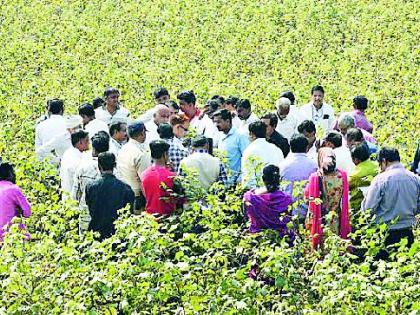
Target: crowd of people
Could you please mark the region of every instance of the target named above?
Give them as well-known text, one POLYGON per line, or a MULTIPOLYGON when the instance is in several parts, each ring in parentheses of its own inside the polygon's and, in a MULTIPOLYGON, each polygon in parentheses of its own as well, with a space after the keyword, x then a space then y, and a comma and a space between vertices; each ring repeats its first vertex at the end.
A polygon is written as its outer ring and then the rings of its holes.
MULTIPOLYGON (((198 185, 207 190, 215 183, 239 193, 245 192, 243 196, 245 212, 250 222, 250 232, 257 232, 263 229, 273 229, 292 240, 295 234, 288 224, 294 216, 309 229, 314 248, 322 247, 325 227, 345 239, 352 232, 351 217, 360 211, 371 211, 377 223, 383 222, 389 225, 390 232, 385 241, 389 245, 407 237, 409 246, 414 242, 413 226, 420 207, 420 142, 410 171, 402 166, 398 149, 379 146, 373 134, 374 127, 365 114, 369 100, 363 96, 353 97, 353 110, 336 115, 333 107, 324 101, 325 92, 323 86, 313 86, 310 103, 297 107, 294 94, 290 91, 283 92, 273 106, 273 110, 257 117, 249 100, 233 96, 225 97, 216 94, 200 109, 194 91, 183 91, 173 100, 167 89, 162 87, 154 91, 155 106, 136 118, 119 102, 120 92, 114 88, 107 88, 102 97, 81 105, 77 115, 65 115, 64 101, 57 99, 47 101, 47 113, 37 121, 35 132, 35 150, 38 159, 52 164, 60 178, 63 199, 75 199, 80 210, 80 233, 90 230, 99 232, 101 240, 115 233, 114 223, 118 216, 118 210, 129 205, 134 215, 143 211, 155 215, 172 215, 177 208, 188 207, 188 199, 184 197, 181 178, 192 172, 198 181, 198 185), (304 193, 296 195, 296 185, 304 182, 304 193)), ((13 167, 5 162, 0 165, 0 195, 2 236, 14 215, 31 215, 30 207, 20 188, 15 185, 13 167)))

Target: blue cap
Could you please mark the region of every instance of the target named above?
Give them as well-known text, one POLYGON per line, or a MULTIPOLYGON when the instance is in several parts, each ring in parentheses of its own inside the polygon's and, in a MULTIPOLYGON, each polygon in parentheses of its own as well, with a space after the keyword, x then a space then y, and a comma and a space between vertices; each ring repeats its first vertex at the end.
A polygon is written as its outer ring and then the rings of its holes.
POLYGON ((141 121, 134 121, 130 123, 127 128, 129 134, 133 134, 139 133, 143 131, 147 131, 147 130, 144 123, 141 121))

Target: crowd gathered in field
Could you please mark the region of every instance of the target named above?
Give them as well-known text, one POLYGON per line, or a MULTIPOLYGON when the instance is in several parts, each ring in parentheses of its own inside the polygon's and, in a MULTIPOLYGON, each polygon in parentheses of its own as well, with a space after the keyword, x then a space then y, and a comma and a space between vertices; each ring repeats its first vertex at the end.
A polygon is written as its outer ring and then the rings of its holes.
MULTIPOLYGON (((118 218, 118 209, 129 206, 134 216, 144 212, 157 217, 175 215, 177 210, 190 206, 182 179, 192 175, 201 189, 211 192, 211 187, 243 195, 244 216, 249 222, 249 231, 254 234, 264 229, 275 229, 293 245, 295 231, 289 222, 294 218, 308 229, 313 247, 322 247, 325 227, 346 240, 352 231, 352 216, 359 212, 370 212, 376 224, 386 223, 390 229, 384 242, 387 246, 398 243, 405 237, 408 247, 414 243, 413 227, 420 209, 420 141, 409 171, 401 163, 398 149, 377 144, 374 134, 375 128, 365 114, 369 100, 363 96, 353 97, 353 111, 336 114, 332 106, 324 102, 324 87, 315 85, 311 91, 311 102, 301 106, 296 105, 294 94, 290 91, 282 92, 271 110, 258 118, 250 101, 239 97, 215 95, 200 109, 194 91, 182 91, 173 100, 167 89, 162 87, 154 91, 155 106, 138 117, 132 117, 129 110, 120 103, 120 92, 114 88, 106 88, 103 95, 79 107, 78 115, 65 115, 64 101, 59 99, 48 100, 46 108, 47 113, 35 123, 35 149, 38 160, 50 163, 60 177, 62 200, 71 199, 77 202, 79 210, 79 230, 82 235, 89 230, 98 232, 100 241, 115 233, 114 221, 118 218), (303 184, 304 190, 296 196, 297 183, 303 184)), ((0 242, 15 216, 31 216, 31 208, 21 188, 16 185, 12 162, 3 161, 0 165, 0 242)), ((385 251, 379 258, 387 256, 385 251)))

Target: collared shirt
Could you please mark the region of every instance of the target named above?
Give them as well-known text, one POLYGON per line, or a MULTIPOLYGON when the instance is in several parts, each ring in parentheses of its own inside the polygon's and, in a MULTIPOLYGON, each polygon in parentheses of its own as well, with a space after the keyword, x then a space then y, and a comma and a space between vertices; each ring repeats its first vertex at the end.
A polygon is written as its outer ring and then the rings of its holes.
POLYGON ((91 219, 86 202, 86 185, 101 177, 98 165, 98 158, 92 156, 89 158, 83 159, 80 164, 76 169, 73 181, 73 186, 70 195, 71 199, 78 201, 80 211, 79 220, 79 228, 81 232, 86 231, 88 228, 89 223, 91 219))
POLYGON ((275 113, 277 115, 278 119, 278 123, 275 130, 290 141, 291 138, 293 134, 297 133, 297 129, 299 122, 299 121, 293 114, 289 113, 285 118, 281 119, 278 115, 279 114, 275 113))
POLYGON ((364 112, 361 111, 357 109, 356 109, 351 112, 351 114, 355 121, 355 126, 358 128, 365 130, 370 133, 374 132, 373 131, 373 126, 367 119, 364 113, 364 112))
POLYGON ((239 132, 244 134, 247 135, 249 134, 249 125, 254 122, 259 121, 259 119, 256 115, 256 114, 252 112, 249 117, 245 120, 240 120, 240 125, 238 129, 239 132))
POLYGON ((146 132, 146 138, 145 143, 148 147, 150 143, 155 140, 159 140, 160 138, 158 131, 158 125, 153 121, 155 120, 149 120, 145 125, 147 131, 146 132))
POLYGON ((116 156, 114 157, 118 157, 119 152, 121 149, 123 145, 123 143, 120 143, 113 138, 111 136, 109 144, 109 152, 113 153, 116 156))
POLYGON ((284 158, 285 157, 289 154, 290 148, 290 146, 288 140, 285 138, 275 130, 274 130, 269 139, 267 139, 268 142, 273 144, 275 145, 282 150, 283 154, 284 158))
POLYGON ((232 127, 227 134, 223 134, 222 138, 220 140, 218 145, 218 149, 227 154, 228 164, 228 168, 233 173, 229 177, 229 184, 233 184, 240 181, 241 167, 241 159, 244 152, 249 143, 248 137, 246 135, 239 133, 235 127, 232 127))
POLYGON ((336 167, 341 170, 346 172, 348 176, 353 170, 354 170, 355 166, 352 160, 350 151, 347 147, 342 145, 342 146, 333 149, 334 152, 336 156, 336 167))
MULTIPOLYGON (((316 142, 314 142, 314 143, 310 149, 308 150, 307 155, 310 158, 315 162, 318 163, 318 154, 316 144, 316 142)), ((317 139, 316 141, 318 141, 317 139)))
POLYGON ((369 159, 362 162, 355 166, 354 170, 349 174, 349 179, 350 197, 351 195, 350 201, 351 209, 358 211, 359 210, 364 196, 363 191, 369 187, 373 178, 377 175, 378 171, 378 164, 369 159))
POLYGON ((85 131, 89 133, 89 137, 90 139, 96 134, 100 131, 104 131, 108 134, 109 134, 109 130, 108 126, 104 121, 97 119, 93 119, 84 127, 85 131))
POLYGON ((60 170, 61 187, 63 191, 67 193, 71 193, 73 185, 74 176, 77 168, 82 160, 84 156, 83 152, 79 151, 76 147, 71 147, 65 152, 61 161, 60 170))
POLYGON ((201 118, 196 116, 191 120, 191 126, 197 130, 197 134, 203 135, 208 138, 212 138, 213 140, 213 147, 217 147, 219 141, 221 136, 220 133, 210 117, 206 114, 201 118))
POLYGON ((0 241, 2 241, 4 233, 7 229, 7 225, 10 224, 13 218, 18 215, 18 209, 22 209, 22 214, 25 218, 31 216, 31 207, 23 193, 20 187, 8 181, 0 180, 0 241))
POLYGON ((176 210, 176 200, 172 197, 170 197, 170 192, 167 190, 172 190, 174 186, 173 178, 177 175, 165 167, 157 164, 153 164, 145 170, 141 175, 141 179, 143 187, 143 190, 146 201, 146 212, 153 214, 155 213, 160 214, 170 214, 176 210))
POLYGON ((88 183, 86 187, 86 203, 88 207, 91 218, 89 225, 89 230, 100 232, 101 239, 111 236, 115 231, 114 222, 118 217, 118 210, 123 208, 129 204, 133 207, 134 199, 134 193, 128 185, 119 180, 112 174, 103 174, 100 178, 88 183))
POLYGON ((136 196, 140 196, 141 188, 141 184, 140 177, 141 173, 145 171, 147 167, 149 167, 151 163, 150 151, 146 145, 137 141, 133 139, 129 139, 129 140, 126 144, 122 146, 117 159, 117 171, 119 176, 121 180, 129 185, 134 192, 136 196))
POLYGON ((332 130, 335 117, 334 110, 330 104, 323 103, 320 109, 318 109, 314 106, 312 102, 304 105, 300 108, 300 115, 303 119, 312 120, 317 126, 322 128, 325 134, 332 130))
POLYGON ((266 139, 258 138, 250 143, 248 147, 245 150, 242 157, 242 169, 243 173, 242 182, 243 186, 247 187, 254 188, 261 182, 262 169, 267 165, 271 164, 279 167, 280 162, 284 160, 283 154, 281 150, 273 144, 266 141, 266 139))
POLYGON ((65 118, 61 115, 51 115, 50 117, 37 125, 35 131, 35 149, 38 159, 42 160, 46 158, 53 164, 58 165, 62 156, 67 149, 71 147, 71 138, 69 132, 67 131, 65 118))
POLYGON ((172 167, 172 171, 176 173, 178 172, 179 166, 181 161, 189 155, 189 152, 182 144, 176 137, 169 139, 164 139, 170 146, 168 153, 170 162, 172 167))
POLYGON ((106 105, 105 105, 95 109, 95 114, 96 118, 103 121, 109 126, 114 123, 117 122, 128 122, 128 119, 130 115, 130 113, 127 109, 122 106, 117 106, 116 110, 115 112, 111 114, 107 109, 106 105))
POLYGON ((368 190, 365 198, 362 203, 362 210, 366 210, 371 209, 372 213, 376 215, 375 222, 378 223, 382 221, 385 223, 390 224, 392 220, 397 219, 396 223, 389 228, 392 230, 411 228, 415 220, 415 215, 420 211, 420 177, 406 170, 399 162, 388 167, 385 171, 374 178, 368 190))
POLYGON ((197 173, 198 179, 204 189, 208 189, 214 182, 218 181, 226 185, 228 184, 226 171, 223 165, 220 160, 216 157, 212 156, 204 149, 199 149, 201 150, 196 150, 189 156, 182 160, 180 166, 179 173, 182 177, 184 174, 186 169, 191 169, 197 173))

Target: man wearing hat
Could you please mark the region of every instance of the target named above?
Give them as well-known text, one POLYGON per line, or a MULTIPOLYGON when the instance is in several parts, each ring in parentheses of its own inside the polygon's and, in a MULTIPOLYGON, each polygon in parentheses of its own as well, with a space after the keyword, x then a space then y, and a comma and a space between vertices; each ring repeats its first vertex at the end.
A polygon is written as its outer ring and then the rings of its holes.
POLYGON ((209 147, 208 139, 201 135, 193 139, 192 143, 193 153, 189 156, 185 158, 181 162, 179 172, 180 176, 184 173, 187 168, 196 172, 197 172, 198 178, 201 184, 204 189, 208 189, 214 182, 218 181, 227 186, 227 178, 226 171, 222 162, 218 158, 213 156, 208 153, 209 147))
POLYGON ((146 135, 146 129, 144 123, 140 121, 135 121, 128 125, 127 131, 128 131, 129 140, 126 144, 122 146, 117 159, 117 169, 120 179, 131 187, 135 194, 134 213, 139 213, 145 206, 145 201, 141 186, 141 182, 140 175, 148 168, 151 163, 150 149, 145 145, 146 135))

